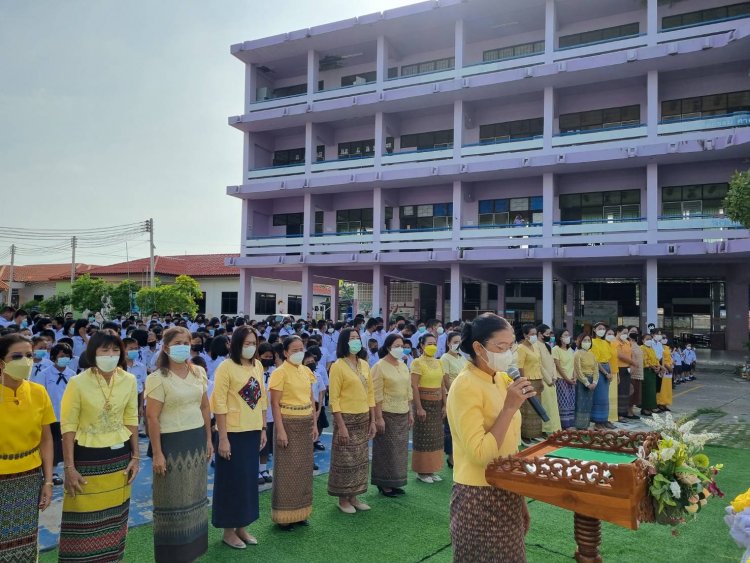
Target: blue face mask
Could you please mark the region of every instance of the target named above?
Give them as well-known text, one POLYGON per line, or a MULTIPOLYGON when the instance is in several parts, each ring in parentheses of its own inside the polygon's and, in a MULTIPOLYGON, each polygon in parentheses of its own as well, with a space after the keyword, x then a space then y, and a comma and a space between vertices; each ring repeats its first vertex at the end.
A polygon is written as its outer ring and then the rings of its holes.
POLYGON ((358 340, 353 340, 349 341, 348 345, 350 353, 355 354, 359 353, 360 352, 362 348, 362 344, 361 340, 357 339, 358 340))
POLYGON ((215 330, 213 329, 209 329, 209 333, 212 338, 215 334, 215 330))
POLYGON ((57 359, 56 363, 58 367, 64 368, 68 367, 71 361, 71 358, 67 357, 61 357, 57 359))
POLYGON ((28 328, 28 322, 25 318, 19 325, 21 329, 25 329, 28 328))
POLYGON ((48 354, 48 350, 35 350, 34 353, 35 358, 40 360, 43 359, 47 358, 48 354))
POLYGON ((421 335, 422 334, 426 332, 426 327, 422 326, 421 325, 418 329, 418 331, 421 335))
POLYGON ((139 351, 137 350, 128 350, 127 353, 127 357, 128 359, 133 361, 138 359, 139 355, 139 351))
POLYGON ((190 356, 190 345, 171 345, 169 348, 169 358, 173 361, 177 363, 184 363, 190 356))
POLYGON ((411 348, 404 348, 403 351, 405 355, 411 355, 411 351, 412 352, 411 348))

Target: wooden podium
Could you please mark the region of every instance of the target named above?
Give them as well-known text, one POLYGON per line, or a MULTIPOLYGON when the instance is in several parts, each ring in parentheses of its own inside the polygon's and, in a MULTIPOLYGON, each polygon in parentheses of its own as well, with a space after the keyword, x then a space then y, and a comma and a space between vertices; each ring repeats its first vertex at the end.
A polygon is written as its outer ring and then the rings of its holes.
POLYGON ((646 432, 563 430, 552 434, 548 439, 513 456, 499 459, 489 465, 486 471, 486 480, 493 486, 560 507, 574 512, 574 531, 577 548, 575 559, 580 563, 598 563, 602 561, 599 549, 601 542, 601 519, 634 530, 638 529, 640 522, 654 522, 654 509, 648 493, 649 477, 647 467, 637 456, 647 456, 659 438, 659 433, 646 432), (576 459, 578 452, 583 459, 621 457, 625 463, 612 463, 576 459), (572 454, 565 457, 551 457, 557 450, 572 454), (626 454, 631 456, 608 456, 607 453, 626 454))

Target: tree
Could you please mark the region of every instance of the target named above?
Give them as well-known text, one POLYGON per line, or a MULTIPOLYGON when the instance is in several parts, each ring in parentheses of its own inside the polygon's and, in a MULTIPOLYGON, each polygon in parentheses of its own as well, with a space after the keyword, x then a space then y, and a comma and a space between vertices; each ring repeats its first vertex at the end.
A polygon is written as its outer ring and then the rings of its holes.
POLYGON ((113 311, 121 314, 128 313, 132 310, 133 298, 141 288, 140 284, 132 280, 127 279, 112 287, 109 295, 111 299, 113 311))
POLYGON ((62 294, 56 295, 42 301, 39 305, 41 312, 52 317, 57 316, 63 316, 67 309, 71 304, 71 295, 66 293, 67 294, 62 294))
POLYGON ((28 311, 38 311, 40 306, 41 300, 32 299, 32 300, 23 304, 22 304, 20 308, 25 310, 28 311))
POLYGON ((726 214, 732 220, 740 223, 750 230, 750 170, 742 172, 735 171, 730 180, 728 193, 726 199, 726 214))
POLYGON ((174 284, 162 285, 141 288, 136 295, 136 302, 143 313, 148 314, 155 312, 186 312, 192 316, 196 315, 198 308, 196 302, 202 295, 199 284, 192 278, 185 275, 177 276, 174 284))
POLYGON ((94 311, 100 311, 102 307, 102 299, 110 294, 112 284, 108 283, 100 278, 93 278, 88 274, 83 274, 72 283, 72 304, 75 309, 81 311, 85 310, 94 311))

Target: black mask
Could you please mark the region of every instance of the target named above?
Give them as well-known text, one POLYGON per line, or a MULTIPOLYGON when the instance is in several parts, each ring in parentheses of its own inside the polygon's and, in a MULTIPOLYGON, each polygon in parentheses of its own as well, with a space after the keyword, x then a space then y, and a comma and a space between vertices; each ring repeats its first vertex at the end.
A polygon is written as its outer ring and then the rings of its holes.
POLYGON ((398 326, 397 324, 397 328, 400 332, 401 331, 403 330, 405 325, 401 324, 399 324, 398 326))
POLYGON ((261 358, 260 361, 264 368, 269 368, 274 365, 274 360, 272 359, 265 359, 261 358))
POLYGON ((315 363, 310 363, 305 365, 312 371, 314 372, 317 368, 317 364, 315 363))
POLYGON ((636 333, 630 333, 629 335, 630 339, 637 340, 638 336, 638 334, 636 333))
POLYGON ((157 347, 156 346, 156 342, 148 342, 148 347, 153 348, 157 347))
POLYGON ((369 349, 370 353, 374 354, 378 352, 378 348, 371 348, 369 349))
POLYGON ((191 350, 194 352, 201 352, 203 349, 203 345, 201 344, 197 344, 195 345, 191 345, 191 350))

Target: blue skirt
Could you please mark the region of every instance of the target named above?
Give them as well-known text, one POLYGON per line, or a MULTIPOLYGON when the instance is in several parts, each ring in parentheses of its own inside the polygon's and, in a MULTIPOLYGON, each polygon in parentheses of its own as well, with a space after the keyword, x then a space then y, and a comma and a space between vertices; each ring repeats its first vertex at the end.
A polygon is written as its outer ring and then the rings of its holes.
MULTIPOLYGON (((591 421, 598 424, 603 424, 608 422, 609 412, 609 388, 610 382, 605 376, 600 373, 597 385, 593 393, 593 400, 591 412, 591 421)), ((609 364, 599 364, 604 367, 606 372, 610 374, 610 369, 609 364)))
POLYGON ((212 525, 217 528, 243 528, 259 518, 259 505, 257 479, 259 470, 260 430, 241 432, 229 432, 228 437, 231 449, 231 459, 227 460, 220 456, 217 447, 213 496, 212 525))

